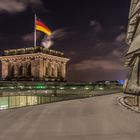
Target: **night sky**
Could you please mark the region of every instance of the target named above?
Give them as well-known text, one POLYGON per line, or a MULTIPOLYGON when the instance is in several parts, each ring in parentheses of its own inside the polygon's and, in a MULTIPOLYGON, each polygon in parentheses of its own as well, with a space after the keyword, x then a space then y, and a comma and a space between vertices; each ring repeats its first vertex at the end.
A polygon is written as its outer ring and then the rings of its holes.
MULTIPOLYGON (((124 56, 128 48, 128 47, 125 43, 126 29, 127 31, 128 16, 130 4, 130 0, 66 0, 0 0, 0 50, 1 54, 4 49, 28 47, 33 47, 34 16, 35 12, 38 18, 42 20, 52 31, 56 33, 52 40, 53 44, 50 49, 58 50, 59 51, 63 51, 67 57, 72 60, 68 63, 67 72, 67 78, 69 81, 84 82, 90 82, 100 80, 115 80, 124 79, 127 75, 127 70, 123 67, 124 61, 124 56)), ((38 32, 38 45, 40 44, 40 40, 44 35, 38 32)))

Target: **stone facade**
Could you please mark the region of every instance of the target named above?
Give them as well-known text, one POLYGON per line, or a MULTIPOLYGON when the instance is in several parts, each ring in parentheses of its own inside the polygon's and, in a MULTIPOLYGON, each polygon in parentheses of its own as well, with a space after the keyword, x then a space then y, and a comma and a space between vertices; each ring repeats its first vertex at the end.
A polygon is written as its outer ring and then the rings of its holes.
POLYGON ((129 68, 129 73, 124 85, 125 93, 134 94, 140 94, 140 0, 131 0, 131 4, 129 16, 128 30, 127 32, 126 43, 128 44, 129 48, 127 53, 126 56, 125 66, 129 68))
POLYGON ((66 77, 66 63, 70 60, 67 58, 65 58, 63 53, 47 49, 42 47, 38 47, 34 48, 30 48, 11 50, 6 50, 4 51, 4 55, 0 57, 0 58, 2 65, 2 79, 5 80, 17 80, 29 81, 27 80, 33 81, 37 80, 44 81, 65 81, 66 77))

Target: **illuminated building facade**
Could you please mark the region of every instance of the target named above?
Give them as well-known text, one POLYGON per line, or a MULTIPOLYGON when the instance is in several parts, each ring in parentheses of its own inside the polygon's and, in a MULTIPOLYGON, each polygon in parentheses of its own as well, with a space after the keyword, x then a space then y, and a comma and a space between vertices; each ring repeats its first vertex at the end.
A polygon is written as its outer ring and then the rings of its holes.
POLYGON ((127 33, 126 41, 129 46, 128 53, 127 51, 126 57, 125 66, 129 68, 130 72, 124 85, 125 91, 125 93, 134 94, 138 95, 140 92, 140 0, 131 0, 131 4, 129 16, 128 30, 127 33))
POLYGON ((42 47, 34 47, 30 48, 24 48, 8 50, 5 50, 3 56, 0 57, 0 60, 2 64, 2 79, 6 81, 12 81, 10 80, 17 81, 65 81, 66 79, 66 65, 69 60, 69 59, 64 56, 64 53, 52 50, 42 47))

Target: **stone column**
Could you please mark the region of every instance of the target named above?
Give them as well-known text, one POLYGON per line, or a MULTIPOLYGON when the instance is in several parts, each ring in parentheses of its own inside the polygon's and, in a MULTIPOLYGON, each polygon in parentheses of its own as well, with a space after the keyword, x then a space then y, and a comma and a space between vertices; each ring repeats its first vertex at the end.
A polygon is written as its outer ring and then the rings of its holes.
POLYGON ((61 71, 61 64, 58 63, 57 66, 57 77, 60 78, 61 78, 61 74, 62 76, 61 71))
POLYGON ((18 71, 19 73, 18 69, 18 65, 19 67, 18 63, 14 63, 14 76, 17 77, 18 77, 18 71))
POLYGON ((49 68, 49 61, 47 61, 46 64, 45 71, 45 75, 49 76, 50 69, 49 68), (46 73, 46 69, 47 67, 47 71, 46 73))
POLYGON ((54 63, 53 61, 51 64, 51 76, 54 77, 55 76, 54 63))
POLYGON ((12 76, 13 78, 14 74, 14 63, 13 62, 9 62, 8 67, 8 76, 11 77, 12 76))
POLYGON ((56 62, 52 62, 51 65, 51 76, 53 77, 57 77, 57 67, 56 62))
POLYGON ((49 73, 49 77, 52 77, 52 65, 51 67, 52 63, 52 62, 49 61, 48 65, 49 73))
POLYGON ((49 61, 48 60, 44 60, 44 67, 43 65, 44 69, 44 74, 42 75, 47 76, 49 75, 49 61))
POLYGON ((2 61, 2 79, 5 80, 6 80, 6 78, 8 75, 8 68, 9 70, 8 65, 9 63, 5 61, 2 61))
POLYGON ((42 80, 43 80, 44 76, 44 62, 43 61, 45 60, 41 59, 39 61, 39 79, 42 80))
POLYGON ((47 65, 45 59, 43 62, 44 67, 43 65, 43 75, 46 76, 46 69, 47 65))
POLYGON ((54 75, 57 79, 57 64, 58 63, 54 62, 54 75))
POLYGON ((34 78, 37 79, 39 78, 39 60, 35 59, 37 60, 32 60, 31 63, 31 73, 34 78))
POLYGON ((18 70, 18 74, 19 76, 23 76, 23 65, 21 61, 19 63, 18 70))
POLYGON ((61 65, 61 68, 62 78, 64 78, 65 80, 66 76, 66 63, 63 62, 61 65))
POLYGON ((26 72, 27 70, 26 66, 26 62, 21 63, 23 64, 23 68, 22 75, 25 76, 26 76, 26 72))

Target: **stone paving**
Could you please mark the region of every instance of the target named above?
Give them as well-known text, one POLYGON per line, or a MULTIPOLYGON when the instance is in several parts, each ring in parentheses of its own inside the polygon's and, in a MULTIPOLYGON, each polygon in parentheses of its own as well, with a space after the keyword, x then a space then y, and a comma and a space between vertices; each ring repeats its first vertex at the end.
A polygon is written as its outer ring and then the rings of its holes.
POLYGON ((66 101, 62 102, 36 106, 28 107, 17 109, 6 110, 0 112, 0 140, 140 140, 140 115, 123 106, 118 103, 117 99, 123 95, 121 94, 113 94, 109 95, 87 98, 88 99, 82 99, 70 101, 66 101))

